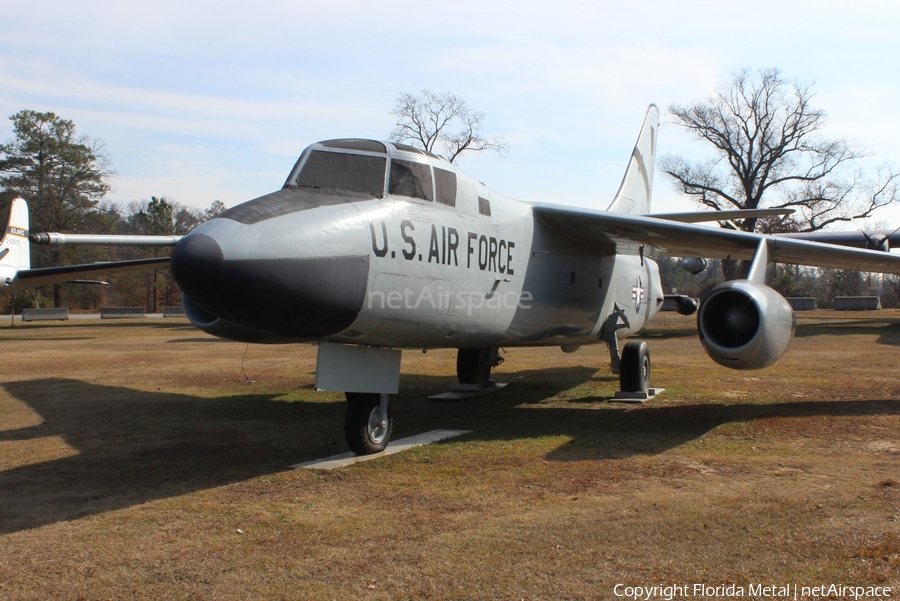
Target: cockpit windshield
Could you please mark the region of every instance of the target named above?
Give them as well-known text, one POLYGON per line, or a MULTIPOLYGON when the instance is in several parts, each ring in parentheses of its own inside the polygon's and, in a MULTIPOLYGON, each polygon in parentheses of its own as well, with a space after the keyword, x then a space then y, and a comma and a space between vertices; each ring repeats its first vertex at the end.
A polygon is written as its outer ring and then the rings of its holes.
POLYGON ((431 169, 429 165, 396 159, 391 161, 391 170, 388 190, 390 194, 422 199, 430 201, 434 199, 431 173, 431 169))
POLYGON ((348 191, 366 193, 376 197, 384 196, 387 157, 312 150, 300 171, 289 185, 318 189, 323 192, 336 191, 348 191))

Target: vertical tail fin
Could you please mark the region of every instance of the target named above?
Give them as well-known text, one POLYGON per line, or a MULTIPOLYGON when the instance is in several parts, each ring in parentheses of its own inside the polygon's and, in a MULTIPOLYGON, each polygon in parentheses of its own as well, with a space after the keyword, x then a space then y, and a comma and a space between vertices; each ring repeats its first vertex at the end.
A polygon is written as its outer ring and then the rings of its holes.
POLYGON ((614 199, 608 208, 608 211, 635 215, 649 213, 655 167, 655 159, 657 144, 657 134, 659 118, 659 109, 652 103, 648 108, 643 125, 621 184, 614 199))
POLYGON ((0 267, 5 277, 9 271, 13 272, 30 269, 29 221, 29 213, 26 201, 21 198, 14 198, 11 204, 8 222, 3 235, 0 239, 0 267))

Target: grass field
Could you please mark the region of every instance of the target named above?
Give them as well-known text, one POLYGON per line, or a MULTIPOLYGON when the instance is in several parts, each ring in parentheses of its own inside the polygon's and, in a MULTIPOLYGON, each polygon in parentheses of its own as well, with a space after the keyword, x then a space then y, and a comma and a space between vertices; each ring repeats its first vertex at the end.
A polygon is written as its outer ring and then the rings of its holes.
POLYGON ((667 314, 645 333, 653 358, 653 383, 667 392, 644 406, 608 403, 618 384, 601 345, 565 355, 558 349, 509 349, 495 376, 510 385, 498 393, 451 404, 426 401, 454 382, 455 354, 451 351, 404 351, 401 393, 394 403, 395 439, 438 428, 473 429, 470 435, 333 471, 292 470, 287 466, 344 451, 342 396, 313 391, 314 346, 251 346, 212 339, 181 320, 89 321, 0 327, 0 599, 615 599, 614 585, 764 584, 893 586, 900 591, 900 311, 801 314, 797 336, 778 365, 756 372, 734 372, 713 364, 701 349, 692 319, 667 314))

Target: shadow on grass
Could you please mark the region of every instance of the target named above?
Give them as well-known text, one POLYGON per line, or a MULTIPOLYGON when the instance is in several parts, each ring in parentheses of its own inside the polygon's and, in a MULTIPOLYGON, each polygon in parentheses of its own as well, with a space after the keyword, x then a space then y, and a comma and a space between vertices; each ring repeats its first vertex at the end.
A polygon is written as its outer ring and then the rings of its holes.
POLYGON ((0 335, 0 340, 15 340, 16 342, 33 343, 41 344, 40 343, 63 341, 61 342, 77 341, 96 340, 97 336, 75 336, 67 337, 63 336, 59 337, 24 338, 5 338, 0 335))
MULTIPOLYGON (((841 417, 846 416, 900 415, 900 400, 860 400, 856 401, 804 401, 762 404, 743 403, 735 404, 697 404, 661 407, 644 405, 630 409, 620 408, 582 413, 564 433, 573 438, 571 442, 550 453, 547 459, 559 461, 573 461, 589 459, 620 459, 638 455, 650 455, 657 454, 699 438, 718 426, 731 423, 744 423, 767 418, 805 418, 823 416, 841 417)), ((551 413, 542 415, 551 424, 568 417, 551 413)))
POLYGON ((205 337, 198 337, 174 339, 165 341, 165 344, 199 343, 218 343, 235 344, 235 342, 227 339, 210 336, 205 337))
MULTIPOLYGON (((278 400, 274 394, 247 394, 215 399, 92 384, 77 380, 49 378, 3 384, 5 391, 28 405, 44 421, 36 426, 0 432, 0 442, 27 441, 39 457, 42 441, 59 436, 76 454, 60 458, 48 458, 0 472, 0 535, 212 488, 282 471, 295 463, 344 451, 343 428, 344 403, 336 400, 292 402, 278 400)), ((773 416, 900 414, 900 401, 803 402, 762 405, 758 404, 614 407, 601 403, 560 405, 560 400, 547 405, 546 399, 587 382, 615 388, 590 367, 520 371, 497 377, 512 383, 504 390, 458 403, 435 403, 424 400, 425 396, 446 389, 453 379, 440 376, 404 375, 400 395, 394 403, 395 438, 432 429, 458 427, 475 430, 472 439, 489 441, 565 435, 573 441, 550 454, 550 460, 616 459, 662 452, 696 438, 721 424, 773 416)))
POLYGON ((874 320, 855 320, 799 325, 794 336, 801 338, 809 336, 826 335, 871 335, 876 332, 878 336, 875 342, 883 345, 900 346, 900 324, 892 322, 887 323, 883 320, 872 319, 874 320))
MULTIPOLYGON (((186 332, 201 333, 196 327, 190 324, 164 322, 160 320, 154 319, 136 323, 129 321, 123 322, 119 321, 107 322, 75 320, 64 324, 56 323, 34 323, 18 324, 14 327, 0 327, 0 341, 21 342, 30 342, 76 340, 89 340, 96 339, 96 336, 80 336, 76 334, 84 334, 83 330, 100 328, 112 330, 131 329, 138 327, 154 330, 168 330, 172 332, 186 332), (31 332, 38 334, 50 331, 60 332, 60 336, 54 337, 42 337, 38 335, 32 338, 22 334, 31 332), (71 332, 74 336, 65 336, 66 332, 71 332)), ((206 338, 198 338, 197 341, 215 341, 220 339, 210 336, 206 338)))
POLYGON ((208 488, 283 470, 296 461, 343 451, 343 402, 279 402, 270 394, 248 394, 216 399, 97 385, 70 379, 40 379, 2 384, 5 391, 25 403, 44 420, 40 425, 16 430, 0 431, 0 441, 29 441, 40 454, 41 439, 59 437, 78 454, 0 471, 0 533, 12 532, 208 488))
POLYGON ((169 329, 175 331, 198 331, 198 328, 183 318, 177 321, 154 318, 130 319, 109 319, 105 320, 95 319, 80 320, 76 318, 63 323, 54 321, 18 323, 13 327, 8 326, 0 329, 19 331, 56 329, 107 328, 128 328, 143 327, 151 329, 169 329))

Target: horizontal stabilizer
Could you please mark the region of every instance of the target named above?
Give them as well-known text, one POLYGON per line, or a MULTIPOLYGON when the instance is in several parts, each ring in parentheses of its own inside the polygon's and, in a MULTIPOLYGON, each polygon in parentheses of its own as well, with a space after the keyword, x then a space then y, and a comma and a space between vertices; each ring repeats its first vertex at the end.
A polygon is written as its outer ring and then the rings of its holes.
POLYGON ((102 262, 88 264, 20 270, 14 279, 3 288, 0 288, 0 292, 15 293, 23 289, 39 286, 74 282, 86 276, 90 276, 141 270, 157 267, 163 268, 168 267, 169 257, 162 257, 124 261, 102 262))

